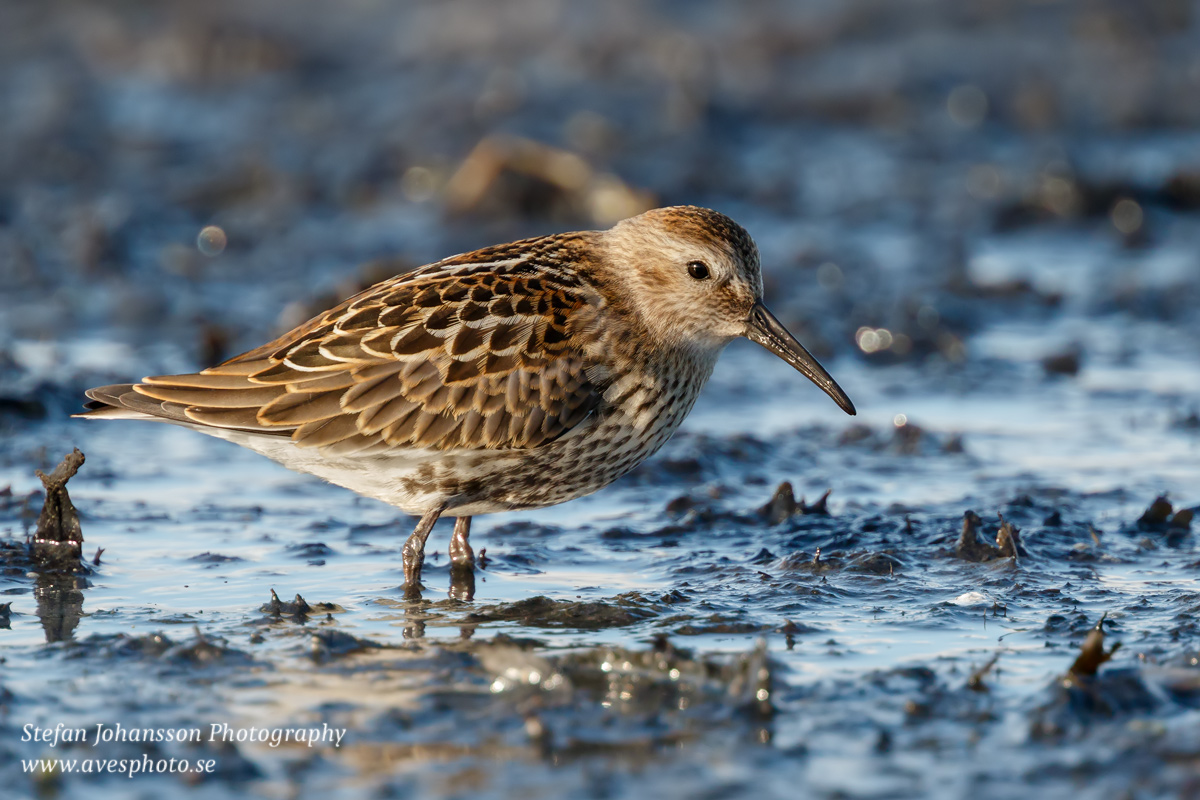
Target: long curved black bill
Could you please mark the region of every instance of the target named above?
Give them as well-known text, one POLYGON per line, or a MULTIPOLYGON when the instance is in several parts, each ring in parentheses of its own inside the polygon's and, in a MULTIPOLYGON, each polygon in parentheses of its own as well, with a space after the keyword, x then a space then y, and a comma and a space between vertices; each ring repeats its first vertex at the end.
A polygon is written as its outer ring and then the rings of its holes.
POLYGON ((856 409, 844 391, 820 364, 759 301, 755 303, 747 321, 746 338, 759 344, 785 361, 808 378, 828 395, 849 415, 856 415, 856 409))

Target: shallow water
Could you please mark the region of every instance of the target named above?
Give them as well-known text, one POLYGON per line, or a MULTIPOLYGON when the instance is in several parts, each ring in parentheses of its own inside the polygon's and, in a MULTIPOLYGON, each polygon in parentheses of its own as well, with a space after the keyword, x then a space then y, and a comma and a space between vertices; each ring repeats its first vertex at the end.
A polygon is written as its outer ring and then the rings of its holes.
POLYGON ((362 2, 348 16, 301 4, 285 18, 265 3, 216 4, 205 10, 135 4, 21 12, 0 91, 27 111, 2 125, 0 417, 0 534, 20 542, 37 517, 36 476, 76 446, 88 459, 68 488, 82 518, 85 557, 105 549, 85 584, 33 574, 9 553, 0 588, 13 609, 0 635, 0 775, 22 795, 155 796, 626 796, 1015 797, 1190 796, 1198 787, 1196 543, 1192 530, 1137 522, 1157 495, 1192 506, 1200 438, 1200 263, 1193 175, 1200 174, 1194 11, 1168 3, 1135 20, 1104 4, 968 11, 943 3, 898 21, 889 4, 779 4, 769 25, 714 3, 688 23, 671 23, 674 5, 583 8, 535 2, 513 17, 488 5, 395 9, 362 2), (431 538, 424 600, 404 600, 399 548, 415 521, 384 505, 285 470, 233 445, 167 426, 67 420, 87 386, 198 367, 261 341, 379 274, 353 265, 388 254, 412 264, 510 237, 600 224, 601 188, 582 199, 547 186, 497 185, 495 198, 454 214, 446 181, 479 137, 499 130, 566 148, 660 201, 710 204, 737 217, 760 242, 770 306, 821 358, 860 409, 852 420, 794 371, 748 343, 733 344, 679 435, 636 472, 593 496, 549 509, 476 518, 471 542, 488 554, 470 600, 449 598, 448 521, 431 538), (54 747, 21 740, 26 725, 346 729, 341 745, 133 743, 54 747), (213 775, 32 776, 20 759, 144 756, 214 759, 213 775), (1020 528, 1025 554, 975 564, 954 555, 965 511, 977 512, 991 541, 1002 516, 1020 528), (1096 677, 1063 685, 1086 634, 1104 616, 1108 645, 1123 644, 1096 677), (763 512, 782 481, 811 506, 829 489, 828 514, 763 512), (224 227, 231 245, 214 259, 193 248, 200 227, 224 227), (316 607, 307 615, 270 607, 272 590, 316 607), (986 92, 985 118, 971 124, 973 95, 963 85, 986 92), (1139 226, 1116 212, 1121 199, 1137 202, 1139 226))

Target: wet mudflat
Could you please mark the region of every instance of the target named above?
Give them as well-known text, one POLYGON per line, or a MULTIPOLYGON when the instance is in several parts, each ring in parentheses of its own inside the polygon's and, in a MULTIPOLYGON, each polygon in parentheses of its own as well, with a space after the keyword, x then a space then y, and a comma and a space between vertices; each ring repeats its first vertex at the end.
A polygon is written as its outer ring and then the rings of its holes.
POLYGON ((1189 796, 1200 789, 1199 554, 1192 520, 1200 442, 1200 78, 1195 11, 1189 4, 1118 5, 780 4, 756 19, 724 5, 586 8, 550 3, 325 8, 245 3, 28 6, 0 35, 0 92, 18 112, 0 119, 0 644, 0 776, 23 796, 162 796, 618 796, 1015 797, 1189 796), (404 599, 399 550, 414 521, 390 508, 287 471, 237 447, 173 427, 69 420, 87 386, 198 367, 256 344, 367 282, 439 256, 525 235, 601 225, 651 204, 709 204, 738 218, 760 242, 771 306, 836 376, 861 411, 851 420, 802 378, 747 342, 732 345, 683 430, 653 460, 602 493, 552 509, 477 518, 471 540, 488 558, 469 584, 448 569, 449 520, 434 529, 422 600, 404 599), (87 460, 67 486, 81 522, 84 571, 57 573, 31 566, 24 540, 37 529, 45 473, 76 446, 87 460), (26 774, 21 758, 143 758, 212 760, 212 773, 116 775, 26 774), (204 730, 203 742, 23 742, 24 726, 204 730), (239 730, 346 730, 340 742, 211 741, 212 724, 239 730))

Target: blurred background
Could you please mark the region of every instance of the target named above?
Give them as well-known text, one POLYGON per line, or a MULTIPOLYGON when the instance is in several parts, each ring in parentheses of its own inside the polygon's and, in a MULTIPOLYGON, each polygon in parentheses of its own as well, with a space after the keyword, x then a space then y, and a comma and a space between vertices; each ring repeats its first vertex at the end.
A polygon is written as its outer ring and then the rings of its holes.
MULTIPOLYGON (((609 224, 651 206, 684 203, 714 206, 742 221, 759 241, 774 302, 814 351, 876 363, 965 361, 971 334, 998 317, 1076 313, 1154 319, 1186 327, 1194 343, 1197 288, 1195 214, 1200 205, 1200 27, 1194 2, 766 2, 748 13, 731 3, 412 2, 251 2, 14 4, 6 8, 0 51, 0 326, 5 402, 38 401, 20 381, 49 343, 70 344, 41 381, 69 382, 73 350, 93 369, 106 363, 80 342, 161 349, 110 365, 115 372, 159 359, 190 370, 251 346, 355 288, 411 265, 518 236, 609 224)), ((1051 369, 1071 374, 1094 344, 1060 331, 1030 345, 1029 357, 1059 356, 1051 369)))
MULTIPOLYGON (((757 2, 257 0, 7 2, 0 12, 0 487, 0 529, 17 539, 28 531, 39 485, 32 475, 78 444, 89 462, 72 485, 90 543, 109 548, 104 568, 51 624, 19 569, 4 584, 14 600, 4 707, 53 725, 68 709, 81 719, 173 724, 252 707, 286 722, 319 718, 350 726, 361 748, 329 763, 234 749, 210 792, 253 785, 269 796, 372 786, 382 795, 482 796, 653 791, 664 796, 792 796, 799 780, 823 796, 961 796, 1005 780, 1037 785, 1041 796, 1193 795, 1200 742, 1195 733, 1195 546, 1188 533, 1142 511, 1160 494, 1194 505, 1200 422, 1200 4, 1193 0, 810 0, 757 2), (691 417, 662 454, 607 492, 556 509, 477 520, 474 538, 492 552, 477 606, 398 603, 398 546, 411 521, 229 446, 165 426, 92 425, 66 419, 89 386, 201 368, 255 346, 373 282, 448 255, 525 236, 604 226, 657 205, 709 205, 739 220, 760 244, 769 306, 827 366, 861 411, 851 420, 792 370, 746 343, 733 344, 691 417), (343 606, 338 624, 422 660, 398 681, 391 666, 316 667, 344 652, 300 625, 260 621, 257 609, 275 583, 343 606), (1079 698, 1045 693, 1103 612, 1136 677, 1110 695, 1111 724, 1080 711, 1079 698), (623 663, 603 647, 662 653, 666 634, 695 649, 692 717, 648 672, 616 689, 582 668, 623 663), (1034 560, 996 570, 955 558, 954 543, 968 506, 994 527, 998 512, 1022 526, 1034 560), (1187 704, 1158 706, 1145 726, 1130 692, 1166 696, 1134 663, 1181 666, 1187 704), (755 637, 769 637, 774 722, 744 722, 746 674, 766 663, 755 637), (510 671, 563 677, 557 718, 504 682, 510 671), (214 661, 140 637, 186 641, 193 624, 232 649, 214 661), (281 675, 270 691, 239 688, 242 649, 281 675), (962 693, 972 671, 1003 650, 1004 673, 984 679, 994 693, 962 693), (162 686, 161 704, 111 684, 117 673, 162 686), (488 626, 546 651, 485 650, 488 626), (231 665, 199 680, 179 663, 231 665), (391 688, 363 709, 366 679, 391 688), (544 593, 550 606, 514 606, 544 593)), ((16 741, 0 724, 0 756, 16 741)), ((178 789, 175 777, 136 786, 178 789)))

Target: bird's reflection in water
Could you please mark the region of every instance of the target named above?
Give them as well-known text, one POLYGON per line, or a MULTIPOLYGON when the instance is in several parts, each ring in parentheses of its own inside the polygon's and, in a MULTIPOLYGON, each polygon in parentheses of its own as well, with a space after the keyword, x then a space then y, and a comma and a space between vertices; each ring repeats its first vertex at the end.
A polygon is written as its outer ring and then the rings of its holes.
POLYGON ((474 600, 476 585, 475 570, 473 566, 452 565, 450 569, 450 586, 448 594, 450 599, 469 602, 474 600))
MULTIPOLYGON (((401 634, 407 639, 419 639, 425 636, 427 620, 441 615, 433 609, 434 604, 424 598, 422 584, 409 584, 404 587, 404 624, 401 634)), ((476 590, 476 580, 475 567, 466 565, 452 565, 449 570, 450 582, 447 596, 451 601, 470 602, 474 601, 476 590)), ((475 626, 471 625, 461 628, 462 638, 467 639, 473 635, 475 626)))

